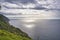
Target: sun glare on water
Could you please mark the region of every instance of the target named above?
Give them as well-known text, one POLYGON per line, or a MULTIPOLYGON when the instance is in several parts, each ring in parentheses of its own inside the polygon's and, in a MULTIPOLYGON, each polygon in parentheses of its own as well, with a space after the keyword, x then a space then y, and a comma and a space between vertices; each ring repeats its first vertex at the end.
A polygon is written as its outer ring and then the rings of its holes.
POLYGON ((34 24, 25 24, 24 26, 28 28, 31 28, 35 26, 34 24))

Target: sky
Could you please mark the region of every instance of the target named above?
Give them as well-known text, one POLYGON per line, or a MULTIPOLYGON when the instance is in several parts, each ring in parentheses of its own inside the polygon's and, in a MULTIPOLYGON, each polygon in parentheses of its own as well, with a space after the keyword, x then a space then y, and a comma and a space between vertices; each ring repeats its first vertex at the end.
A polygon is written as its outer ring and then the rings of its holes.
POLYGON ((59 1, 60 3, 60 0, 2 0, 2 5, 7 8, 37 8, 35 7, 39 8, 38 7, 51 8, 59 8, 60 6, 59 4, 60 4, 59 1), (57 4, 58 4, 58 5, 57 6, 57 4))
POLYGON ((19 15, 21 15, 21 14, 35 14, 35 13, 41 15, 42 17, 45 17, 45 16, 47 17, 48 15, 50 19, 50 17, 52 18, 53 17, 55 18, 56 17, 57 18, 58 17, 58 18, 60 17, 60 12, 58 10, 60 10, 60 0, 1 0, 0 2, 1 2, 2 8, 1 8, 2 10, 0 11, 1 12, 1 14, 10 14, 6 16, 9 16, 11 14, 12 17, 12 14, 18 14, 18 15, 16 15, 16 18, 18 16, 19 17, 19 15), (51 9, 55 11, 48 11, 48 9, 51 9), (41 11, 42 9, 43 11, 41 11), (27 9, 25 10, 25 9, 27 9), (56 10, 57 10, 57 11, 56 10), (41 14, 42 14, 42 15, 41 14), (51 16, 52 15, 52 16, 51 16))

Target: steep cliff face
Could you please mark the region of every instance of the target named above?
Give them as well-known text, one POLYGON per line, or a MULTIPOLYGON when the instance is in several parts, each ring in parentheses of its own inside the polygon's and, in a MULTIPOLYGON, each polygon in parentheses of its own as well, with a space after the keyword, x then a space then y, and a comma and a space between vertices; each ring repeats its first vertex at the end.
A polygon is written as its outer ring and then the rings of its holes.
POLYGON ((9 24, 9 19, 4 16, 0 14, 0 40, 31 40, 31 38, 24 32, 17 28, 16 28, 13 26, 9 24))

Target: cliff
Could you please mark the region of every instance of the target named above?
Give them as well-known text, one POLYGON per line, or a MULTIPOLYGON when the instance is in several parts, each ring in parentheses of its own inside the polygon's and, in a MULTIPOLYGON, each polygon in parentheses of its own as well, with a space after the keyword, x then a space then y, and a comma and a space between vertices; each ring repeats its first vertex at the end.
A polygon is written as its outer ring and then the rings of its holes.
POLYGON ((14 26, 9 24, 9 19, 6 17, 0 14, 0 40, 31 40, 31 39, 26 33, 19 29, 14 27, 14 26))

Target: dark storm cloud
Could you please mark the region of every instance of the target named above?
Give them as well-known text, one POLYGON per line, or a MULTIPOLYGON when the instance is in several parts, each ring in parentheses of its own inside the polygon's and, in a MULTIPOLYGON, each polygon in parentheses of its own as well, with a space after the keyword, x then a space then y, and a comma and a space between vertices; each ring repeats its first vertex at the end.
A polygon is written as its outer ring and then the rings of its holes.
POLYGON ((27 4, 32 3, 36 3, 36 1, 34 0, 4 0, 7 2, 14 3, 18 2, 17 3, 27 4))

